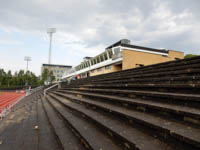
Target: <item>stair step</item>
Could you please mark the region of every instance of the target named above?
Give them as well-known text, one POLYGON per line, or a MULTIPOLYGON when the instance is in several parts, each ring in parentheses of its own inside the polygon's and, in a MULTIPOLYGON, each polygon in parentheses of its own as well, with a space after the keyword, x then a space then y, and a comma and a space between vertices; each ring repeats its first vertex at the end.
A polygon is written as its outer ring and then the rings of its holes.
MULTIPOLYGON (((122 121, 115 119, 112 117, 108 115, 105 115, 95 111, 96 110, 89 109, 89 108, 79 104, 71 102, 72 101, 62 98, 62 97, 50 94, 52 97, 52 98, 56 99, 64 105, 75 111, 80 113, 82 115, 88 116, 87 117, 88 122, 92 122, 89 120, 91 120, 100 126, 102 126, 108 130, 107 132, 113 132, 109 134, 120 136, 126 141, 123 142, 127 144, 123 144, 128 148, 130 145, 128 147, 127 143, 128 144, 127 140, 130 143, 134 143, 132 145, 135 145, 137 149, 144 150, 157 150, 162 149, 162 150, 166 149, 168 150, 173 149, 173 148, 157 139, 145 133, 140 131, 132 126, 122 122, 122 121), (137 136, 132 136, 135 135, 137 136)), ((121 141, 123 140, 118 140, 121 141)))
MULTIPOLYGON (((124 74, 120 74, 120 71, 118 75, 113 76, 109 74, 104 78, 102 77, 98 77, 100 78, 95 79, 95 81, 104 81, 105 79, 108 80, 119 79, 123 78, 123 76, 127 77, 128 76, 132 78, 142 78, 147 79, 145 78, 159 77, 163 77, 178 76, 176 77, 186 75, 188 76, 195 75, 199 76, 200 72, 199 66, 198 68, 194 68, 182 70, 174 70, 170 71, 165 68, 161 70, 156 70, 156 69, 152 71, 142 71, 132 72, 124 74)), ((94 80, 90 80, 93 81, 94 81, 94 80)))
POLYGON ((61 144, 57 141, 56 136, 51 126, 50 125, 46 115, 44 111, 44 109, 42 105, 41 99, 38 99, 38 130, 39 134, 38 132, 39 137, 38 148, 40 150, 62 150, 62 149, 61 145, 58 144, 61 144))
POLYGON ((69 127, 67 127, 65 121, 60 117, 58 115, 55 111, 50 105, 45 98, 44 100, 43 98, 43 103, 45 110, 45 111, 47 115, 51 125, 53 129, 56 134, 57 139, 59 139, 61 145, 64 150, 86 150, 82 144, 81 144, 79 139, 77 138, 69 127))
POLYGON ((192 107, 199 108, 200 104, 200 95, 194 94, 173 93, 167 92, 148 91, 129 90, 113 89, 109 89, 103 88, 105 89, 87 88, 63 88, 65 89, 60 89, 57 91, 64 91, 62 92, 69 91, 77 91, 94 93, 106 95, 117 95, 130 98, 137 98, 153 101, 171 104, 176 104, 176 105, 192 107))
MULTIPOLYGON (((108 79, 106 78, 99 83, 103 84, 107 84, 120 83, 138 83, 138 82, 143 84, 146 83, 161 83, 159 82, 166 83, 164 82, 171 83, 185 83, 187 82, 192 84, 193 83, 199 83, 200 81, 200 76, 188 76, 184 77, 186 76, 180 77, 170 77, 154 78, 156 77, 144 79, 145 78, 135 78, 127 76, 123 77, 123 78, 121 77, 117 79, 117 78, 108 79)), ((91 83, 98 83, 100 82, 95 80, 93 81, 93 80, 89 82, 91 83)), ((84 82, 79 84, 84 84, 88 82, 84 82)))
POLYGON ((166 104, 153 101, 144 100, 133 98, 128 98, 116 96, 105 95, 89 93, 83 92, 71 91, 67 90, 69 91, 60 91, 65 93, 76 94, 81 95, 93 98, 98 98, 96 99, 104 100, 104 102, 112 102, 113 104, 117 102, 119 102, 119 105, 124 105, 128 104, 129 105, 133 105, 137 107, 143 107, 143 109, 150 109, 161 111, 162 113, 165 112, 172 113, 181 116, 182 120, 184 120, 184 118, 192 118, 190 119, 194 121, 191 123, 196 123, 200 125, 200 110, 198 109, 188 107, 184 106, 178 106, 170 104, 166 104))
POLYGON ((124 84, 93 84, 83 85, 83 87, 104 87, 102 88, 107 87, 111 88, 114 87, 123 88, 127 87, 125 88, 138 87, 136 88, 144 87, 148 87, 155 88, 153 87, 160 88, 191 88, 189 89, 197 88, 199 89, 200 88, 200 84, 139 84, 128 83, 124 84))
POLYGON ((72 95, 59 93, 58 92, 54 92, 55 94, 71 99, 80 103, 84 103, 98 108, 105 111, 111 112, 123 117, 127 118, 127 117, 134 121, 142 124, 154 130, 160 130, 160 132, 164 133, 166 137, 172 137, 176 139, 186 143, 191 144, 199 148, 200 148, 200 129, 189 126, 184 125, 175 121, 162 118, 149 114, 132 110, 128 110, 124 108, 119 106, 115 106, 111 104, 101 102, 92 100, 85 98, 80 98, 72 95))
POLYGON ((100 131, 92 124, 89 123, 86 119, 82 117, 78 117, 72 113, 66 110, 66 107, 62 106, 61 104, 57 102, 53 99, 48 97, 49 102, 51 103, 60 114, 61 115, 70 123, 73 127, 87 142, 92 148, 92 149, 103 150, 118 150, 122 149, 120 148, 114 144, 112 140, 111 140, 100 131))
MULTIPOLYGON (((173 92, 175 91, 179 93, 189 93, 196 94, 200 92, 200 84, 136 84, 130 83, 122 84, 118 83, 120 84, 86 84, 81 86, 83 88, 90 88, 107 89, 118 89, 135 90, 141 90, 165 92, 173 92)), ((78 88, 79 86, 74 86, 78 88)))
POLYGON ((87 88, 64 88, 60 89, 61 91, 74 90, 86 91, 93 92, 98 92, 112 93, 117 94, 117 93, 124 94, 133 94, 138 95, 153 96, 165 98, 165 97, 169 97, 171 99, 176 99, 189 100, 193 100, 199 102, 200 102, 200 95, 198 94, 191 94, 175 93, 165 92, 149 91, 132 90, 110 89, 103 89, 87 88))

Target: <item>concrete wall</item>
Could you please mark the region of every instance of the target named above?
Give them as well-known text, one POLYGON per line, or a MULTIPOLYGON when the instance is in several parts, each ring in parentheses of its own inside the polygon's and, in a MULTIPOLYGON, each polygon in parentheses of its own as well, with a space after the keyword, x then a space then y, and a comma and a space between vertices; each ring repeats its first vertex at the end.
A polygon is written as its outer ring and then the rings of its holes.
POLYGON ((184 53, 170 50, 169 53, 169 57, 156 54, 147 53, 143 52, 139 52, 130 50, 123 50, 123 57, 122 68, 123 70, 133 68, 135 68, 139 66, 139 64, 144 65, 144 66, 153 64, 160 63, 173 60, 176 58, 183 59, 184 57, 184 53))

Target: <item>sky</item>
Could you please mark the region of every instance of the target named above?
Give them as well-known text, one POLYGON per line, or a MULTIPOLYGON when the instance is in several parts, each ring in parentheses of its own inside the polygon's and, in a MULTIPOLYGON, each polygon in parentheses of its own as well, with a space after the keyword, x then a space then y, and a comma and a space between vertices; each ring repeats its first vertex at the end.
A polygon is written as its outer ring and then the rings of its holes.
POLYGON ((29 69, 37 75, 41 74, 41 64, 48 63, 49 41, 49 37, 46 32, 48 28, 56 27, 57 31, 53 36, 52 55, 52 64, 72 65, 73 66, 79 64, 85 56, 94 56, 104 51, 106 47, 124 38, 131 40, 131 44, 136 45, 155 48, 164 48, 170 50, 177 50, 182 51, 186 54, 200 54, 200 0, 113 0, 31 0, 1 0, 0 5, 0 67, 7 71, 11 70, 13 73, 22 69, 26 70, 26 63, 23 58, 29 55, 32 59, 29 64, 29 69))

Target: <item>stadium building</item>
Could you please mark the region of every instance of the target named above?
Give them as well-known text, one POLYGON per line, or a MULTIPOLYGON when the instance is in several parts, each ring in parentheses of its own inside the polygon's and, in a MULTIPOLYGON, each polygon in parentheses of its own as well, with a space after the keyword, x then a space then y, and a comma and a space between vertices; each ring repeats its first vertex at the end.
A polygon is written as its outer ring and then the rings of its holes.
POLYGON ((120 41, 113 44, 105 49, 105 51, 94 57, 85 57, 83 62, 76 66, 70 69, 63 75, 62 79, 66 79, 71 77, 74 76, 78 78, 84 78, 89 76, 93 76, 107 73, 119 71, 138 67, 154 64, 170 61, 178 59, 183 59, 184 57, 184 53, 179 51, 160 49, 151 48, 133 45, 130 42, 130 40, 124 39, 120 40, 120 41))
POLYGON ((61 65, 51 64, 42 64, 41 70, 41 74, 42 76, 42 72, 43 72, 45 68, 49 70, 51 72, 52 70, 54 77, 55 75, 55 80, 57 81, 61 81, 59 80, 63 77, 61 76, 72 68, 72 66, 61 65))

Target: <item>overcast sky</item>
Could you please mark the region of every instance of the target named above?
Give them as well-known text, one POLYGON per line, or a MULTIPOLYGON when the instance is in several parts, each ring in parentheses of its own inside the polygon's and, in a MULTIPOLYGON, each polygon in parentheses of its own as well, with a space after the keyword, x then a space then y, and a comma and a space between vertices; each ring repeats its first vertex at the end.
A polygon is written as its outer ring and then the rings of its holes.
POLYGON ((57 30, 53 37, 52 63, 56 64, 71 65, 76 65, 80 63, 85 56, 94 56, 101 52, 110 45, 124 38, 130 39, 132 44, 137 45, 155 48, 162 48, 178 50, 182 51, 186 53, 200 54, 200 0, 0 0, 0 68, 4 68, 6 71, 10 69, 12 72, 26 68, 26 64, 24 60, 24 56, 31 56, 32 60, 29 66, 30 70, 39 75, 42 63, 48 63, 48 36, 45 30, 50 27, 55 27, 57 30))

